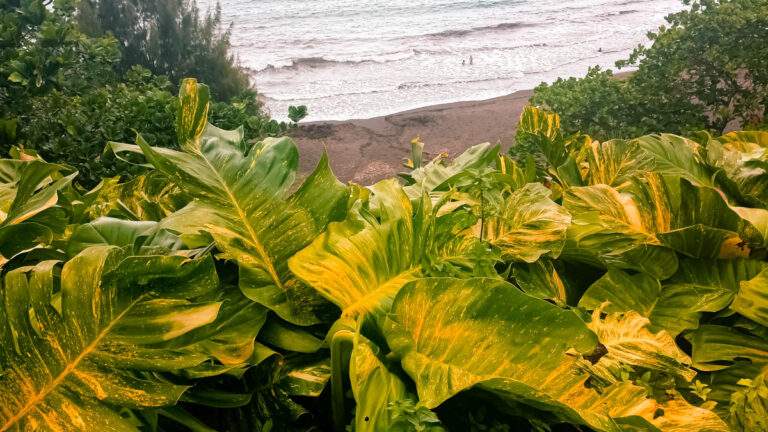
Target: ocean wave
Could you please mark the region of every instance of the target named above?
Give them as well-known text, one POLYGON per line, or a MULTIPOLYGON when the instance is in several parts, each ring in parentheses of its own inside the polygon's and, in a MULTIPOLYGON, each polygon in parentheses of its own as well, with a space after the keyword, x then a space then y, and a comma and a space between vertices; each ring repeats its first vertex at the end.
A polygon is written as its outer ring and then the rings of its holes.
POLYGON ((630 10, 625 10, 613 11, 604 13, 597 15, 597 17, 602 18, 615 16, 633 14, 641 12, 638 10, 632 9, 630 10))
POLYGON ((266 72, 284 70, 298 70, 303 67, 308 68, 318 68, 339 65, 353 65, 377 63, 386 63, 405 59, 414 55, 416 51, 411 50, 404 51, 399 55, 395 55, 401 53, 394 53, 382 54, 375 58, 347 59, 337 59, 322 57, 306 57, 291 59, 286 61, 281 64, 270 64, 265 67, 256 70, 256 72, 266 72))
POLYGON ((525 74, 521 72, 516 76, 501 76, 476 79, 462 80, 457 80, 434 82, 408 82, 399 84, 396 88, 398 90, 403 90, 424 88, 443 87, 454 85, 482 83, 483 82, 490 82, 512 80, 522 78, 525 74))
POLYGON ((454 29, 420 35, 417 37, 436 38, 448 38, 465 36, 470 34, 487 32, 502 31, 536 26, 538 24, 525 22, 507 22, 493 25, 476 27, 467 29, 454 29))
MULTIPOLYGON (((259 68, 247 68, 252 73, 262 73, 286 71, 297 71, 306 68, 325 68, 343 65, 351 66, 369 64, 386 64, 410 59, 416 56, 442 56, 449 55, 454 56, 463 55, 450 49, 410 48, 402 51, 377 54, 369 58, 356 58, 342 59, 326 57, 304 57, 287 60, 259 68)), ((537 42, 533 43, 503 47, 476 47, 472 49, 473 53, 504 51, 514 51, 522 48, 553 47, 564 46, 555 43, 537 42)))

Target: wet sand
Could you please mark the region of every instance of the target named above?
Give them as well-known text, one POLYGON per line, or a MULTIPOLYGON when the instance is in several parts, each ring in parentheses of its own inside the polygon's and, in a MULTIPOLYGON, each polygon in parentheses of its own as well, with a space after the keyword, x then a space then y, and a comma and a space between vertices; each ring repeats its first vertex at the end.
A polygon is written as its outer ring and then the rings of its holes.
POLYGON ((403 171, 402 160, 410 156, 410 140, 419 135, 425 144, 425 160, 429 160, 443 152, 455 157, 470 146, 484 142, 499 143, 504 151, 512 144, 519 116, 532 94, 532 90, 523 90, 504 96, 486 100, 450 103, 425 107, 385 116, 366 119, 339 121, 311 122, 301 125, 291 134, 299 146, 301 170, 304 174, 312 169, 319 159, 324 148, 328 151, 332 167, 338 178, 344 182, 351 181, 362 184, 369 184, 403 171))

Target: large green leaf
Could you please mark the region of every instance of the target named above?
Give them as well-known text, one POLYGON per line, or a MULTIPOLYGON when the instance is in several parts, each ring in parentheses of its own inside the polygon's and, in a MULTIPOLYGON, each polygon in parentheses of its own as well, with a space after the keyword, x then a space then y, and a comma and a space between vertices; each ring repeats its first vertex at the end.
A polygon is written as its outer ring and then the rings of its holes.
POLYGON ((740 281, 740 287, 731 307, 734 310, 742 315, 755 321, 764 326, 768 326, 768 270, 764 270, 753 278, 747 281, 740 281))
POLYGON ((550 199, 551 191, 539 183, 531 183, 514 192, 503 200, 497 214, 487 219, 483 225, 482 238, 500 249, 503 259, 533 263, 544 255, 555 258, 559 255, 565 242, 565 234, 571 220, 569 213, 563 208, 550 199))
POLYGON ((474 257, 482 251, 476 238, 450 230, 457 223, 450 214, 437 217, 431 206, 430 200, 425 197, 413 203, 395 181, 385 180, 371 187, 372 194, 370 208, 364 208, 362 201, 349 214, 346 221, 330 224, 327 231, 319 237, 308 247, 291 258, 289 264, 292 271, 327 298, 340 307, 345 315, 354 316, 374 312, 385 312, 392 298, 405 283, 421 277, 436 266, 443 271, 466 267, 472 270, 474 257))
POLYGON ((635 140, 650 163, 651 169, 663 175, 672 176, 683 178, 697 185, 714 187, 715 185, 712 180, 712 173, 698 154, 699 144, 684 137, 669 134, 643 136, 635 140))
POLYGON ((753 131, 733 131, 719 137, 717 140, 724 144, 728 144, 736 146, 743 146, 751 144, 761 148, 768 148, 768 132, 755 130, 753 131))
POLYGON ((512 274, 516 283, 524 292, 537 298, 553 300, 560 305, 566 305, 568 298, 567 284, 563 281, 552 260, 542 259, 530 264, 524 263, 514 265, 512 274))
POLYGON ((586 158, 589 166, 587 179, 590 185, 602 184, 614 187, 621 190, 632 184, 635 176, 648 170, 650 163, 635 141, 614 140, 603 142, 594 141, 589 144, 586 158))
POLYGON ((174 183, 170 183, 162 173, 154 171, 136 177, 121 183, 119 177, 105 179, 93 189, 80 198, 87 205, 84 210, 85 216, 94 219, 100 216, 109 216, 122 219, 148 221, 158 221, 178 210, 188 203, 189 199, 174 183))
POLYGON ((768 148, 765 143, 768 133, 760 131, 741 131, 726 134, 717 139, 710 138, 706 146, 708 162, 712 167, 718 170, 718 178, 729 194, 756 207, 765 208, 768 203, 768 148))
POLYGON ((656 174, 648 173, 633 178, 623 192, 605 185, 599 185, 569 189, 564 196, 564 205, 571 213, 574 221, 569 231, 564 256, 571 259, 645 272, 659 279, 669 277, 674 271, 674 258, 658 249, 662 245, 691 257, 708 259, 747 256, 752 248, 765 248, 765 234, 768 230, 768 210, 731 207, 718 189, 705 186, 697 186, 683 178, 670 177, 664 178, 656 174))
POLYGON ((6 161, 3 182, 0 187, 0 263, 5 262, 15 254, 40 244, 49 244, 57 234, 62 234, 68 221, 65 209, 57 205, 60 191, 70 183, 76 174, 65 176, 61 174, 62 166, 46 163, 38 159, 21 161, 17 160, 6 161))
POLYGON ((207 325, 198 328, 165 344, 166 347, 180 348, 191 347, 210 356, 211 360, 194 368, 194 375, 216 375, 220 372, 228 372, 228 369, 257 364, 265 357, 256 351, 261 349, 255 339, 267 321, 268 309, 244 296, 238 288, 228 286, 210 296, 214 300, 221 303, 221 308, 216 320, 207 325))
POLYGON ((658 234, 663 243, 688 256, 709 259, 720 257, 726 258, 746 255, 750 250, 746 245, 761 247, 764 242, 763 234, 748 219, 752 219, 759 224, 768 223, 768 212, 764 215, 748 211, 741 215, 737 208, 731 207, 724 198, 721 192, 712 188, 695 186, 686 180, 680 180, 679 196, 673 216, 670 231, 658 234))
POLYGON ((357 334, 350 362, 350 380, 352 389, 356 402, 354 426, 356 431, 363 432, 371 431, 378 432, 386 432, 391 430, 393 421, 391 404, 412 396, 401 378, 389 370, 379 357, 379 348, 363 337, 357 334))
MULTIPOLYGON (((665 194, 661 192, 654 194, 655 199, 620 191, 606 185, 593 185, 593 186, 569 188, 564 194, 563 205, 572 215, 572 223, 567 232, 567 242, 563 254, 564 258, 602 266, 614 266, 620 268, 643 271, 661 279, 668 277, 677 269, 677 258, 673 251, 663 246, 656 237, 656 232, 667 230, 669 222, 669 209, 665 194)), ((658 186, 660 180, 654 177, 648 177, 650 184, 658 186)), ((653 191, 661 189, 648 187, 653 191)))
POLYGON ((298 159, 297 148, 291 139, 267 139, 253 146, 244 141, 241 130, 225 131, 208 124, 203 127, 208 103, 206 87, 186 79, 180 93, 180 105, 179 135, 183 152, 151 147, 139 136, 138 147, 122 145, 119 150, 143 153, 147 160, 193 199, 189 212, 185 213, 185 235, 204 230, 212 237, 223 256, 238 263, 240 288, 247 297, 271 309, 283 318, 297 324, 306 325, 319 322, 316 309, 321 303, 314 293, 293 276, 287 266, 288 258, 311 242, 344 207, 348 190, 332 175, 326 157, 322 158, 316 170, 291 197, 289 192, 296 174, 298 159))
POLYGON ((405 187, 404 190, 411 199, 419 199, 425 193, 431 192, 453 177, 469 169, 475 169, 485 167, 493 163, 496 158, 499 151, 499 146, 488 143, 483 143, 471 147, 455 158, 447 165, 443 161, 443 157, 436 158, 427 164, 412 171, 408 176, 413 183, 405 187))
POLYGON ((661 405, 645 397, 645 391, 628 383, 614 384, 601 391, 587 384, 590 376, 577 367, 578 354, 591 354, 597 346, 597 338, 575 314, 522 293, 508 283, 493 279, 471 279, 431 278, 408 283, 398 294, 388 317, 385 333, 390 347, 402 360, 403 368, 415 382, 421 402, 428 407, 435 407, 461 391, 474 387, 492 392, 508 403, 522 404, 545 413, 560 421, 587 425, 600 431, 621 431, 619 424, 623 417, 640 416, 646 420, 638 420, 649 430, 655 425, 663 430, 679 430, 684 424, 692 430, 728 430, 714 413, 692 407, 677 397, 668 403, 669 415, 661 405), (659 408, 665 415, 657 416, 659 408))
POLYGON ((151 221, 140 221, 124 220, 107 217, 101 217, 91 222, 78 226, 72 233, 67 244, 67 252, 71 257, 91 246, 106 245, 125 247, 138 251, 142 248, 163 248, 167 250, 178 249, 182 246, 177 236, 160 228, 157 222, 151 221))
POLYGON ((12 271, 5 278, 0 309, 0 387, 4 390, 0 396, 0 429, 57 430, 85 430, 95 428, 115 430, 135 430, 129 420, 123 418, 114 407, 142 408, 173 405, 187 388, 159 378, 150 371, 173 371, 195 366, 209 357, 193 347, 166 348, 162 345, 216 320, 220 307, 219 302, 189 300, 214 291, 219 285, 210 256, 194 260, 176 256, 171 271, 155 264, 157 257, 124 257, 120 249, 113 247, 95 247, 86 250, 64 265, 60 277, 60 307, 54 309, 57 264, 50 261, 12 271))
POLYGON ((648 319, 634 311, 610 314, 605 317, 601 317, 602 309, 598 308, 592 313, 592 319, 587 325, 598 337, 599 341, 607 351, 590 369, 594 371, 601 371, 600 376, 605 378, 611 375, 618 377, 625 366, 639 367, 679 376, 690 382, 697 373, 690 368, 691 359, 678 348, 673 337, 663 330, 656 333, 651 332, 647 327, 650 323, 648 319))
POLYGON ((692 357, 695 367, 701 370, 714 371, 724 369, 738 360, 746 359, 756 363, 768 363, 768 340, 742 332, 734 328, 717 325, 705 325, 686 335, 692 346, 692 357))
MULTIPOLYGON (((684 330, 697 328, 702 312, 716 312, 726 307, 732 300, 734 292, 726 286, 722 286, 717 276, 721 275, 716 272, 709 273, 714 277, 707 280, 705 275, 701 275, 704 281, 685 280, 684 276, 680 276, 677 283, 663 285, 656 279, 643 273, 632 275, 618 269, 609 269, 607 273, 589 287, 580 300, 579 305, 591 310, 597 310, 603 303, 608 302, 603 311, 610 313, 616 313, 634 311, 650 320, 650 329, 655 330, 666 330, 673 338, 684 330)), ((691 262, 684 260, 681 264, 681 272, 686 271, 691 262)), ((722 262, 723 271, 734 269, 729 262, 722 262)))
POLYGON ((259 335, 259 340, 270 345, 284 350, 302 353, 313 353, 324 347, 324 342, 303 329, 274 319, 270 319, 261 331, 259 335))

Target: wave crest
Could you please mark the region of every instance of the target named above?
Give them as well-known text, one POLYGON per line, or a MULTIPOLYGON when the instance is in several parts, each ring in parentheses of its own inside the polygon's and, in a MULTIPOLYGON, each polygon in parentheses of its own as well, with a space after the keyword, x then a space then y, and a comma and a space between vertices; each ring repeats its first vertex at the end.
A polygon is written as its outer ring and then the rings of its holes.
POLYGON ((475 27, 467 29, 454 29, 421 35, 421 37, 438 38, 447 38, 464 36, 475 33, 502 31, 534 26, 537 25, 533 23, 517 22, 507 22, 498 24, 486 26, 475 27))

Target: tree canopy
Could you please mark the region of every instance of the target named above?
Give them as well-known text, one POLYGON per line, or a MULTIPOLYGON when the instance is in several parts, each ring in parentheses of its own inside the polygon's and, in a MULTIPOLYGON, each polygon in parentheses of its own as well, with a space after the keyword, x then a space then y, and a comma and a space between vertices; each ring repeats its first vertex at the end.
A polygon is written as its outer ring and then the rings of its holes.
MULTIPOLYGON (((138 169, 119 160, 101 156, 106 141, 132 141, 138 129, 144 131, 147 140, 158 147, 177 147, 173 126, 177 103, 174 94, 181 75, 197 76, 219 92, 218 102, 212 102, 211 118, 225 128, 243 126, 246 139, 283 134, 290 125, 272 120, 263 112, 254 89, 249 86, 245 72, 239 68, 229 53, 228 33, 221 30, 219 11, 202 19, 195 4, 182 1, 144 2, 102 1, 98 4, 72 0, 59 0, 50 4, 41 0, 0 0, 0 131, 0 153, 5 154, 14 146, 36 151, 44 158, 71 165, 79 171, 78 181, 86 185, 95 185, 101 178, 122 174, 133 175, 138 169), (85 25, 87 11, 102 13, 103 22, 91 13, 95 25, 85 25)), ((300 120, 307 112, 295 106, 294 121, 300 120)))
POLYGON ((542 84, 536 88, 532 102, 556 110, 574 127, 599 137, 624 136, 663 131, 683 133, 703 128, 722 133, 728 126, 754 127, 763 122, 768 101, 768 17, 768 0, 685 0, 689 8, 666 17, 667 24, 648 34, 651 41, 649 46, 638 46, 627 59, 616 63, 619 68, 638 68, 629 78, 623 81, 612 81, 612 71, 591 70, 583 79, 560 79, 550 85, 542 84))
POLYGON ((214 10, 202 14, 195 1, 183 0, 82 0, 79 5, 78 19, 81 30, 92 36, 112 35, 117 38, 122 55, 118 70, 123 73, 135 65, 143 66, 158 75, 166 75, 173 84, 185 77, 193 76, 209 85, 214 96, 220 100, 228 100, 250 89, 248 75, 239 67, 230 49, 230 27, 225 27, 221 20, 221 12, 218 3, 214 10))

